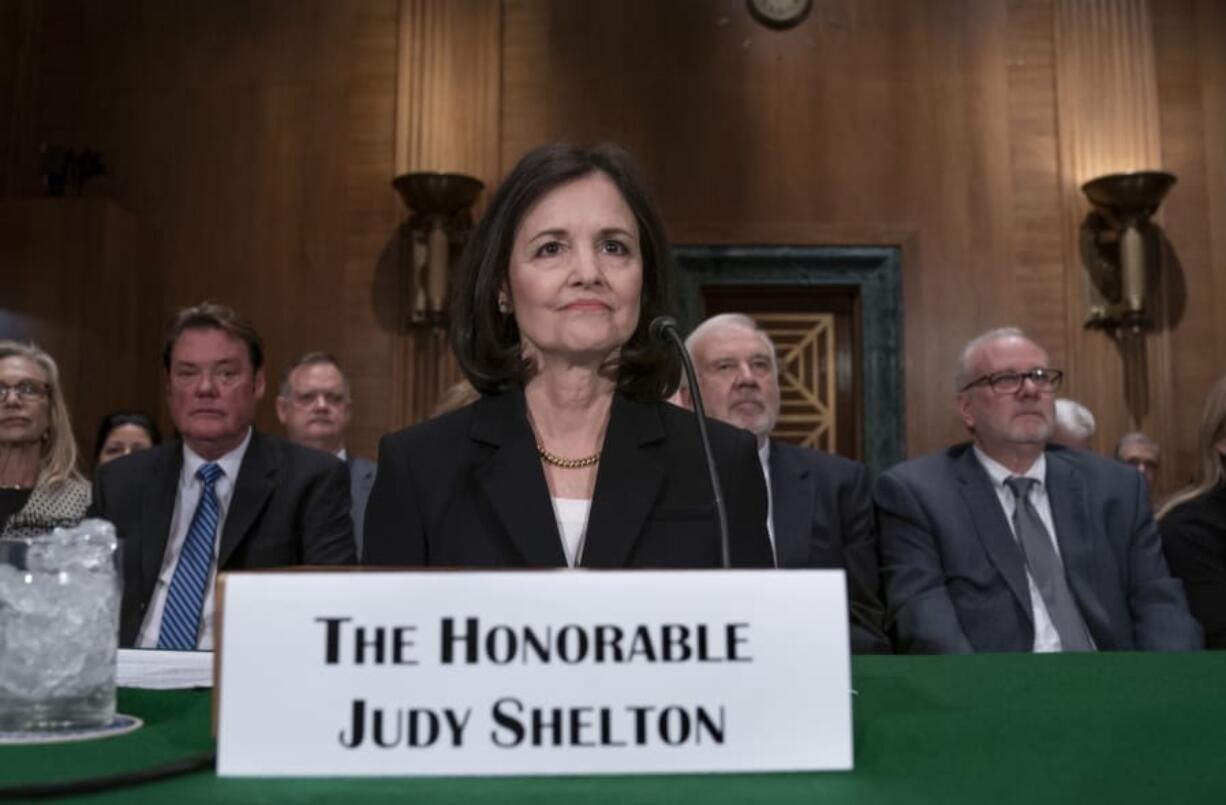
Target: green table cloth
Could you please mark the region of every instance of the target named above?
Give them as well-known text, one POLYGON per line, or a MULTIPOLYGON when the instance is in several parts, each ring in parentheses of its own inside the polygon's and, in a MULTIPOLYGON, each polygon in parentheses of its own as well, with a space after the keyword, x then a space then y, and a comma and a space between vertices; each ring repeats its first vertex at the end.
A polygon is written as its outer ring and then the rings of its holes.
MULTIPOLYGON (((72 802, 265 803, 416 801, 425 803, 467 802, 484 797, 502 802, 579 801, 587 803, 681 802, 807 802, 895 803, 1128 802, 1226 803, 1226 651, 1182 654, 991 655, 963 657, 865 657, 853 659, 855 771, 822 773, 519 778, 223 779, 206 770, 144 785, 75 797, 72 802)), ((209 691, 159 692, 121 689, 119 710, 144 718, 147 726, 130 735, 84 743, 0 748, 0 786, 75 779, 139 769, 212 750, 209 691)))

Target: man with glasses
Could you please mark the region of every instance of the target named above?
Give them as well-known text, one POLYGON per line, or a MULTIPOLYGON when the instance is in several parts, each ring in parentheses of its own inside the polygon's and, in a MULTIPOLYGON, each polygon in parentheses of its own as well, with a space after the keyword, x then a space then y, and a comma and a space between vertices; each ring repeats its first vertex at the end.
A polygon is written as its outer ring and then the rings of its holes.
POLYGON ((346 435, 352 416, 352 404, 349 384, 336 358, 326 352, 310 352, 301 356, 287 367, 283 373, 276 405, 277 415, 290 441, 335 455, 348 464, 350 473, 351 515, 357 552, 361 554, 364 516, 367 502, 375 479, 376 466, 373 462, 349 453, 346 447, 346 435))
POLYGON ((265 387, 262 340, 252 326, 229 307, 208 303, 180 311, 164 342, 163 356, 170 416, 181 439, 109 462, 100 469, 95 480, 93 513, 113 522, 124 543, 124 579, 120 631, 121 646, 180 650, 213 648, 213 588, 217 570, 265 568, 295 565, 353 563, 356 557, 349 511, 349 479, 346 465, 331 456, 261 433, 251 426, 265 387))
POLYGON ((1115 461, 1050 443, 1055 421, 1054 398, 1064 374, 1051 367, 1046 352, 1015 327, 992 330, 971 341, 962 352, 956 370, 956 408, 973 441, 897 465, 880 477, 875 492, 888 620, 902 652, 961 653, 997 651, 1189 650, 1202 647, 1201 631, 1189 614, 1181 585, 1168 574, 1142 477, 1115 461))

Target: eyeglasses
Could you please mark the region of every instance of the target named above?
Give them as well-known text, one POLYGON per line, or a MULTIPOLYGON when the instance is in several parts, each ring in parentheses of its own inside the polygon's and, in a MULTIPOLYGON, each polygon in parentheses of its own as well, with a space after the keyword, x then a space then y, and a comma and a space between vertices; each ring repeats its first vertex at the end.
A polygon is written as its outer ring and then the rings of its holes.
POLYGON ((305 409, 314 405, 316 401, 321 398, 329 407, 339 407, 347 401, 347 397, 342 392, 328 391, 319 391, 317 392, 295 392, 289 396, 290 402, 296 407, 305 409))
POLYGON ((33 402, 43 400, 47 398, 49 391, 48 387, 34 382, 21 382, 11 386, 0 383, 0 402, 7 402, 10 393, 15 394, 17 399, 22 402, 33 402))
POLYGON ((1064 373, 1060 370, 1041 368, 1037 368, 1026 372, 1001 372, 983 376, 965 385, 960 391, 964 392, 974 387, 986 385, 991 387, 992 391, 998 394, 1016 394, 1022 387, 1025 380, 1029 379, 1037 390, 1041 392, 1052 392, 1058 389, 1061 383, 1064 373))

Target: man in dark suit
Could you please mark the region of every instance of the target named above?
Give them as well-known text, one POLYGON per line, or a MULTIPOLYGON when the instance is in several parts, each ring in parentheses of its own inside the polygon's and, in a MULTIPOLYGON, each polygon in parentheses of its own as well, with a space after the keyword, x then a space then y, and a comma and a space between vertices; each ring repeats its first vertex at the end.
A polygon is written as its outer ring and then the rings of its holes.
POLYGON ((991 651, 1189 650, 1202 647, 1201 632, 1189 613, 1181 585, 1168 574, 1142 477, 1119 464, 1082 450, 1049 444, 1055 417, 1053 398, 1063 374, 1049 365, 1047 353, 1014 327, 987 332, 967 345, 959 360, 956 377, 958 411, 974 441, 897 465, 878 479, 876 501, 888 618, 901 651, 951 653, 991 651))
POLYGON ((213 581, 218 570, 273 567, 302 564, 346 564, 356 560, 349 509, 347 466, 335 458, 255 431, 251 425, 264 388, 262 344, 255 330, 232 309, 207 303, 181 311, 168 333, 163 352, 170 416, 182 440, 130 455, 102 466, 95 480, 93 514, 112 521, 124 543, 124 577, 120 641, 123 646, 175 649, 212 649, 213 581))
POLYGON ((359 557, 362 552, 364 520, 367 502, 375 479, 376 465, 372 462, 349 453, 346 447, 346 434, 352 418, 352 400, 349 383, 335 357, 325 352, 309 352, 299 357, 284 370, 276 403, 277 415, 290 441, 335 455, 349 465, 351 484, 350 489, 355 542, 359 557))
MULTIPOLYGON (((855 653, 886 653, 891 649, 883 631, 869 477, 866 466, 831 454, 769 439, 780 411, 777 358, 772 340, 751 318, 740 314, 718 314, 699 325, 686 341, 694 362, 708 415, 750 431, 758 439, 759 453, 769 490, 768 527, 778 568, 844 568, 847 579, 852 648, 855 653)), ((682 390, 682 403, 690 405, 688 390, 682 390)))

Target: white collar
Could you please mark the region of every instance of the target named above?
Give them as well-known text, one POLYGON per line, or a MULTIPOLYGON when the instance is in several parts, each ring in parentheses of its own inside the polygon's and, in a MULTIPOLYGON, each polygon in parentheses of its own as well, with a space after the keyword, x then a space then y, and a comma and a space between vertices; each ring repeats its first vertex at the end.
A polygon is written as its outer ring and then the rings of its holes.
MULTIPOLYGON (((972 445, 976 457, 987 472, 994 485, 998 487, 1003 487, 1006 479, 1019 475, 990 457, 977 445, 972 445)), ((1019 476, 1036 480, 1041 488, 1044 483, 1046 476, 1046 460, 1045 451, 1040 454, 1027 471, 1019 476)))
MULTIPOLYGON (((232 484, 236 481, 241 464, 251 439, 253 429, 249 426, 242 442, 235 448, 211 463, 219 465, 225 476, 232 484)), ((196 478, 196 474, 202 465, 209 463, 195 452, 184 441, 183 448, 184 453, 183 472, 182 476, 184 483, 189 483, 196 478)))

